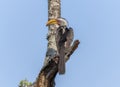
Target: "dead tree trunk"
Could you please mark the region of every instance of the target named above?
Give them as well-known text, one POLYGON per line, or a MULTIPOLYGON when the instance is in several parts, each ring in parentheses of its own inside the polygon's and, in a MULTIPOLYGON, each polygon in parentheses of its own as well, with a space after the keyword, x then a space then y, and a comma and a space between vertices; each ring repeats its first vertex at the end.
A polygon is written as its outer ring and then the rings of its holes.
MULTIPOLYGON (((49 61, 47 65, 42 68, 39 74, 35 83, 32 87, 55 87, 55 80, 54 82, 57 73, 58 71, 58 56, 56 56, 52 58, 51 61, 49 61)), ((65 57, 66 63, 68 61, 70 57, 77 48, 80 42, 78 41, 80 40, 75 40, 73 44, 70 48, 70 50, 66 53, 65 57)))
MULTIPOLYGON (((44 63, 45 66, 50 60, 52 58, 56 55, 57 51, 57 48, 55 38, 56 29, 56 25, 50 25, 48 31, 47 39, 48 41, 48 47, 45 60, 44 63)), ((48 20, 51 19, 60 17, 61 13, 61 9, 60 6, 61 8, 60 1, 61 0, 48 0, 48 20)))
MULTIPOLYGON (((58 71, 58 68, 59 56, 56 55, 58 51, 57 52, 56 40, 55 36, 56 30, 56 26, 54 25, 50 25, 49 29, 48 30, 48 34, 47 38, 48 42, 48 46, 46 54, 46 59, 45 57, 44 65, 39 74, 36 81, 31 87, 55 87, 55 77, 58 71)), ((48 20, 51 19, 61 17, 61 7, 60 0, 48 0, 48 20)), ((74 51, 75 51, 79 44, 79 40, 75 40, 72 46, 70 46, 68 51, 66 53, 65 58, 66 62, 70 57, 74 51)))

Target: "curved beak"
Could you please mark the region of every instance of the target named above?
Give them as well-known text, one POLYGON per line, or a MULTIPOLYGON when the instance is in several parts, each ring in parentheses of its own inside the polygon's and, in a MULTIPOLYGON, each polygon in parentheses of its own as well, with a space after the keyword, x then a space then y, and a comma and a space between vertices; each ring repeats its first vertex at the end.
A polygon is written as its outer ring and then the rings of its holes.
POLYGON ((54 24, 58 24, 58 21, 55 19, 50 19, 46 24, 46 26, 53 25, 54 24))

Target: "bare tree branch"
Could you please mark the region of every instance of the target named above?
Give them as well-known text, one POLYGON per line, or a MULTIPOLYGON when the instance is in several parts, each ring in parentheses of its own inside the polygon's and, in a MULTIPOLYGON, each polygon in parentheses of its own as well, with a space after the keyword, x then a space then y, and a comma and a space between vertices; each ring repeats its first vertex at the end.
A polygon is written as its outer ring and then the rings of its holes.
MULTIPOLYGON (((54 58, 53 57, 51 61, 49 61, 48 65, 47 65, 44 67, 43 67, 38 76, 38 78, 36 82, 37 86, 34 87, 55 87, 55 82, 54 82, 56 75, 58 71, 58 64, 59 60, 57 59, 60 57, 56 56, 54 58)), ((71 47, 71 48, 67 54, 66 55, 66 63, 70 57, 78 47, 79 43, 80 43, 79 40, 75 40, 72 46, 71 47)))
MULTIPOLYGON (((58 51, 56 43, 56 32, 57 28, 56 25, 50 25, 48 30, 48 34, 47 38, 48 42, 48 46, 46 54, 46 59, 45 57, 44 65, 39 74, 36 80, 31 87, 55 87, 55 81, 54 81, 58 71, 59 56, 57 55, 58 51)), ((54 18, 62 17, 61 16, 61 7, 60 0, 48 0, 48 20, 54 18)), ((79 43, 80 43, 79 40, 75 40, 73 44, 72 43, 72 47, 71 45, 73 37, 73 32, 74 31, 70 32, 68 36, 65 38, 68 38, 68 42, 67 43, 68 47, 66 48, 65 49, 66 52, 65 57, 65 61, 67 62, 70 58, 70 57, 78 47, 79 43)))

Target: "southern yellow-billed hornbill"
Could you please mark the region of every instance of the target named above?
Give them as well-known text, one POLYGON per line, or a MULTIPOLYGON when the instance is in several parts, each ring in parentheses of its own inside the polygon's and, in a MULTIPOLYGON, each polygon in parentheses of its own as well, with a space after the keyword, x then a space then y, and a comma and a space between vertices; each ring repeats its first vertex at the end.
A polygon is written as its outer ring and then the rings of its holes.
POLYGON ((68 26, 68 23, 66 19, 62 18, 58 18, 56 19, 50 19, 47 23, 46 25, 48 26, 51 25, 56 25, 57 26, 56 35, 56 43, 58 51, 59 59, 58 70, 59 74, 64 74, 65 72, 65 55, 67 51, 69 51, 70 46, 73 40, 73 29, 71 28, 66 27, 68 26))

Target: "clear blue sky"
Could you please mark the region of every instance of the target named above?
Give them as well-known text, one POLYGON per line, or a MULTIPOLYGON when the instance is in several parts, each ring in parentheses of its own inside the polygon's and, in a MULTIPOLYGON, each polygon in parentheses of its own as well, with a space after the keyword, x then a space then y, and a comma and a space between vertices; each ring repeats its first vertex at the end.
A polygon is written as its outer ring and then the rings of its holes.
MULTIPOLYGON (((75 38, 80 40, 82 42, 76 52, 72 55, 70 60, 67 62, 66 69, 66 74, 62 76, 57 75, 56 80, 56 87, 120 87, 120 0, 62 0, 62 17, 66 18, 69 22, 69 25, 74 28, 75 38)), ((47 20, 47 0, 0 0, 0 83, 0 87, 17 87, 19 81, 26 78, 30 81, 34 82, 42 66, 46 51, 47 43, 46 37, 47 33, 47 28, 45 24, 47 20)))

